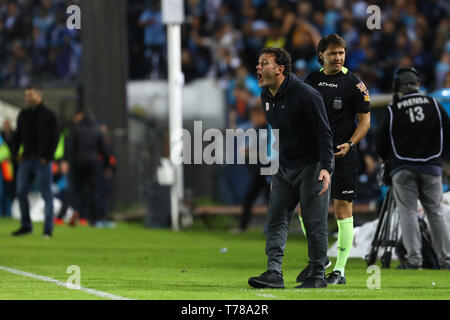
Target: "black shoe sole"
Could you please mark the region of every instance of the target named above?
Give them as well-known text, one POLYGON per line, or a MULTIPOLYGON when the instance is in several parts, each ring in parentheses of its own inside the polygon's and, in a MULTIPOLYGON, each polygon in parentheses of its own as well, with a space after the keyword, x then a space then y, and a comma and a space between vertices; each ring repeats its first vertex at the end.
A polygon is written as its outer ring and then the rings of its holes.
POLYGON ((303 283, 302 285, 296 286, 295 289, 317 289, 326 288, 327 286, 328 285, 313 287, 315 286, 311 286, 303 287, 303 283))
POLYGON ((274 289, 283 289, 286 287, 282 284, 278 284, 276 285, 272 283, 268 283, 257 280, 255 280, 249 279, 248 282, 249 285, 254 288, 261 289, 267 288, 274 289))

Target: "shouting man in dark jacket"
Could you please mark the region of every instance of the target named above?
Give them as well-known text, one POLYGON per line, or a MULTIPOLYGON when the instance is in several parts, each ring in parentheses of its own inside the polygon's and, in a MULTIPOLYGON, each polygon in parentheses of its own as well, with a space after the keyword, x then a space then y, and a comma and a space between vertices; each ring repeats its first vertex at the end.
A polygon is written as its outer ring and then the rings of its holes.
POLYGON ((32 232, 32 227, 28 197, 28 192, 34 177, 36 177, 39 189, 45 202, 45 212, 44 237, 48 238, 52 236, 53 226, 53 196, 51 188, 52 178, 51 164, 57 146, 59 135, 57 120, 55 114, 44 106, 43 101, 41 88, 34 86, 29 86, 25 92, 25 99, 28 107, 20 112, 17 122, 17 129, 14 136, 13 151, 18 160, 17 189, 17 193, 21 214, 21 228, 11 234, 14 236, 21 236, 32 232))
POLYGON ((296 288, 317 288, 326 287, 325 270, 328 243, 327 230, 327 217, 328 213, 330 176, 334 168, 333 138, 321 94, 291 73, 291 56, 285 49, 267 48, 262 51, 257 68, 258 84, 264 88, 262 95, 262 105, 266 113, 266 119, 273 129, 279 129, 279 169, 277 174, 273 176, 270 195, 268 214, 266 253, 268 257, 268 270, 259 276, 250 278, 248 282, 250 286, 257 288, 285 288, 281 267, 290 223, 295 208, 299 201, 308 238, 308 253, 312 269, 311 278, 296 288))

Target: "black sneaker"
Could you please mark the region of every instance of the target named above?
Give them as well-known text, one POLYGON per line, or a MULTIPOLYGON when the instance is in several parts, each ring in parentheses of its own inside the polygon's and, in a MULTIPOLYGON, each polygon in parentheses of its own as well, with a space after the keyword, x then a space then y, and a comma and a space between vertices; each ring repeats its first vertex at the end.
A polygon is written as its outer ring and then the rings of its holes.
POLYGON ((50 232, 51 233, 47 232, 45 232, 43 233, 43 237, 44 239, 48 239, 52 238, 52 233, 50 232))
MULTIPOLYGON (((312 266, 310 262, 311 261, 308 261, 308 265, 305 268, 305 269, 300 272, 296 279, 296 282, 304 282, 309 278, 312 276, 312 266)), ((325 268, 325 269, 330 267, 331 265, 331 261, 329 260, 328 259, 325 268)))
POLYGON ((29 234, 33 233, 32 232, 32 229, 29 229, 23 228, 22 227, 16 231, 11 233, 11 236, 23 236, 29 234))
POLYGON ((302 284, 294 288, 298 289, 302 289, 319 288, 326 288, 327 286, 327 281, 324 279, 311 278, 307 278, 302 284))
POLYGON ((248 283, 251 287, 256 288, 272 288, 277 289, 275 288, 283 289, 285 288, 284 283, 283 277, 282 273, 279 272, 274 270, 269 270, 259 275, 261 276, 253 277, 249 278, 248 283))
POLYGON ((411 264, 408 262, 401 264, 397 266, 397 269, 400 270, 412 269, 417 270, 422 269, 421 265, 417 265, 411 264))
POLYGON ((346 281, 345 276, 342 276, 340 271, 337 270, 332 272, 325 277, 328 284, 333 284, 331 285, 338 284, 346 284, 346 281))

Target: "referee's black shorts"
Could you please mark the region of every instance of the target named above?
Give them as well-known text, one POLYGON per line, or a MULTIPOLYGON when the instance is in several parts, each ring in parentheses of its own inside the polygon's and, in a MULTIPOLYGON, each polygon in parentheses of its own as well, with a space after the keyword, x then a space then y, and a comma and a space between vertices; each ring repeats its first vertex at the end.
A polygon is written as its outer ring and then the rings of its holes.
POLYGON ((336 159, 336 163, 334 172, 331 179, 331 198, 338 200, 344 200, 352 202, 356 199, 357 193, 358 172, 358 168, 354 161, 347 161, 351 159, 336 159))

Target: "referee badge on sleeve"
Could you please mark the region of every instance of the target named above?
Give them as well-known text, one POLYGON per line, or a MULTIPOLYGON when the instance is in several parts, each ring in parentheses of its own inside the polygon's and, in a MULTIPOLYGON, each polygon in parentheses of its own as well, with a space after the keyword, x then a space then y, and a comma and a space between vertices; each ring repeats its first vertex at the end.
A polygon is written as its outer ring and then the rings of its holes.
POLYGON ((337 110, 340 110, 342 107, 343 101, 342 103, 342 98, 340 97, 335 97, 333 101, 333 108, 337 110))
POLYGON ((356 85, 356 87, 362 92, 364 96, 364 101, 366 102, 370 102, 370 97, 369 92, 367 88, 363 82, 361 82, 356 85))

